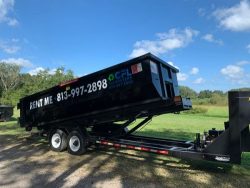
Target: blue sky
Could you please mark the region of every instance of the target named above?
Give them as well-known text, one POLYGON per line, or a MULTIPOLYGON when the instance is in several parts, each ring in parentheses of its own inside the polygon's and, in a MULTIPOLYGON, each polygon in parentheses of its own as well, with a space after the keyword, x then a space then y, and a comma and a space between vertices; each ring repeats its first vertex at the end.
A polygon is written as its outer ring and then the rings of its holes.
POLYGON ((212 0, 208 1, 194 0, 180 0, 176 1, 154 0, 78 0, 71 1, 61 0, 0 0, 0 61, 16 63, 22 66, 22 71, 34 74, 39 70, 46 68, 53 69, 63 65, 66 69, 72 69, 77 76, 81 76, 132 58, 147 52, 151 52, 180 69, 178 76, 179 84, 188 86, 198 91, 205 89, 215 90, 219 89, 225 91, 232 88, 250 87, 250 0, 212 0))

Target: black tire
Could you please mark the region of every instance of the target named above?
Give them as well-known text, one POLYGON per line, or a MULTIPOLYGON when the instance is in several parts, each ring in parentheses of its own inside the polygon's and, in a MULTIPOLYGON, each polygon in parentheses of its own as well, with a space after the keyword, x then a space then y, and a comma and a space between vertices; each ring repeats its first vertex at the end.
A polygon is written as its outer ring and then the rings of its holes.
POLYGON ((88 143, 86 138, 83 133, 80 132, 76 130, 73 131, 68 135, 67 140, 67 147, 68 153, 72 154, 73 155, 81 155, 86 152, 87 145, 88 143))
POLYGON ((65 150, 67 146, 67 137, 66 133, 62 130, 61 129, 57 129, 53 131, 52 131, 49 138, 50 145, 50 149, 57 152, 60 152, 65 150))

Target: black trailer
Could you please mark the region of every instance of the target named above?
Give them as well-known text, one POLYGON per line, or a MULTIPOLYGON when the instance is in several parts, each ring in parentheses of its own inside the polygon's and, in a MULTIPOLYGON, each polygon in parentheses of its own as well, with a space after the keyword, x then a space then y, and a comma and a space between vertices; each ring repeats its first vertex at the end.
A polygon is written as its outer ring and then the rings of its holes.
POLYGON ((151 120, 154 116, 167 113, 176 113, 185 110, 189 110, 192 106, 190 99, 180 97, 176 74, 179 73, 177 69, 151 54, 146 54, 139 57, 82 77, 63 83, 51 88, 20 99, 18 106, 20 109, 20 126, 29 131, 34 127, 36 127, 48 136, 51 149, 55 151, 62 151, 67 149, 70 154, 82 155, 91 144, 100 144, 139 150, 180 157, 189 158, 213 160, 238 163, 240 162, 240 156, 242 151, 249 151, 249 115, 250 111, 249 92, 241 93, 232 93, 229 95, 230 107, 230 117, 229 122, 225 123, 225 131, 210 130, 208 134, 202 137, 198 133, 195 141, 187 141, 153 138, 133 135, 132 133, 137 130, 151 120), (238 94, 248 101, 240 102, 233 102, 242 98, 234 97, 238 94), (136 125, 132 124, 137 118, 144 118, 141 122, 136 125), (237 109, 245 108, 244 113, 240 111, 234 110, 236 103, 239 105, 237 109), (242 120, 234 120, 240 117, 242 120))
POLYGON ((9 121, 10 119, 13 115, 13 108, 15 107, 8 105, 0 105, 0 121, 9 121))

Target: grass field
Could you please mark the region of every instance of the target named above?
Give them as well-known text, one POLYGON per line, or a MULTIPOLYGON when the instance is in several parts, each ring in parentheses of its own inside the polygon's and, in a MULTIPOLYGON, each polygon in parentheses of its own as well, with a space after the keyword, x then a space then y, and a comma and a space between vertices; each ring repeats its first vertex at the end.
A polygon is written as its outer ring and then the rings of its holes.
POLYGON ((224 122, 228 120, 228 111, 227 107, 221 106, 216 107, 212 106, 203 106, 201 107, 207 109, 207 113, 197 114, 188 114, 184 113, 178 114, 169 114, 163 115, 156 117, 146 126, 140 130, 139 134, 144 135, 158 137, 164 137, 179 139, 189 139, 193 140, 195 137, 195 133, 203 133, 203 132, 213 128, 220 129, 224 129, 224 122))
POLYGON ((19 111, 15 109, 14 110, 14 114, 10 121, 6 122, 0 122, 0 135, 18 135, 25 134, 24 130, 18 126, 17 120, 19 116, 19 111))
MULTIPOLYGON (((177 139, 194 140, 195 136, 195 133, 199 132, 201 133, 212 128, 220 129, 224 129, 224 122, 228 120, 228 111, 227 107, 222 107, 202 106, 202 108, 206 108, 208 112, 201 114, 187 114, 183 113, 179 114, 168 114, 159 116, 154 118, 148 125, 144 127, 138 132, 136 134, 156 137, 173 138, 177 139)), ((15 111, 14 117, 12 121, 8 122, 0 122, 0 135, 20 135, 22 136, 26 134, 24 130, 20 128, 17 124, 18 111, 15 111)), ((244 153, 242 157, 242 165, 224 165, 225 168, 230 169, 229 173, 235 174, 239 174, 250 175, 250 153, 244 153)), ((201 168, 210 168, 214 164, 209 162, 201 162, 193 161, 201 168)))

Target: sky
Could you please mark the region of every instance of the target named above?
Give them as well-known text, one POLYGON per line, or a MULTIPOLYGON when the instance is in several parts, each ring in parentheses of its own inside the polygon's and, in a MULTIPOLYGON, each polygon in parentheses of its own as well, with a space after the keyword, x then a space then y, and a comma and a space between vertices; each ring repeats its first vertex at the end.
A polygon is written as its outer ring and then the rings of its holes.
POLYGON ((197 91, 206 89, 226 91, 233 88, 250 87, 250 0, 180 0, 174 1, 156 0, 27 0, 0 0, 0 62, 14 63, 22 66, 22 72, 37 74, 38 70, 50 69, 52 74, 54 69, 62 66, 73 71, 76 76, 82 76, 133 58, 145 53, 150 52, 179 69, 178 77, 179 85, 189 86, 197 91))

